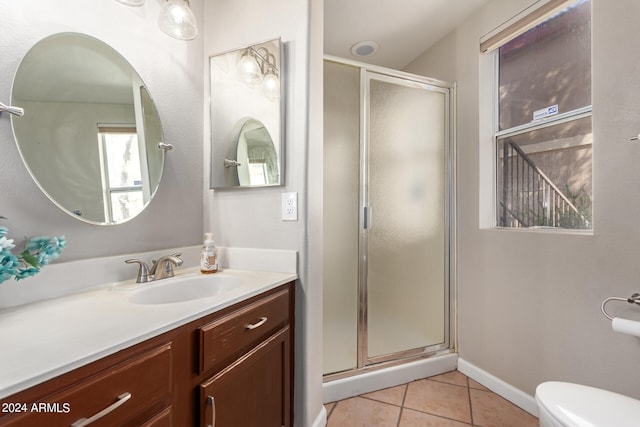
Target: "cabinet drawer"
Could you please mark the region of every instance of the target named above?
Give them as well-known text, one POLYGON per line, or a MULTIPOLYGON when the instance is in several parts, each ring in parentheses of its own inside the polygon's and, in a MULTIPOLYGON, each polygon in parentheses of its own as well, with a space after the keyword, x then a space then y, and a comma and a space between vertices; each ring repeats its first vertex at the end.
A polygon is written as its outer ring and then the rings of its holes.
POLYGON ((161 413, 157 414, 143 424, 141 427, 172 427, 172 423, 171 418, 172 415, 171 410, 171 406, 162 411, 161 413))
POLYGON ((28 402, 28 412, 6 419, 8 426, 33 426, 37 425, 58 426, 78 425, 82 419, 97 418, 90 423, 90 427, 109 426, 137 426, 171 404, 171 345, 168 344, 114 366, 62 391, 43 398, 38 402, 28 402), (96 414, 103 414, 99 418, 96 414))
POLYGON ((288 288, 253 303, 200 328, 200 373, 216 367, 220 368, 237 358, 268 337, 289 323, 290 297, 288 288))

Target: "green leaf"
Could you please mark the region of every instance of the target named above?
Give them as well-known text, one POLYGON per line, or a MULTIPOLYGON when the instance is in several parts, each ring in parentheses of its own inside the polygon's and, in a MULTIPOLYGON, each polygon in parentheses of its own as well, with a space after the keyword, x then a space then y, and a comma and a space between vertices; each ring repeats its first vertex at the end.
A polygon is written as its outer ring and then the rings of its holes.
POLYGON ((36 268, 39 268, 40 266, 36 257, 29 253, 29 251, 25 250, 20 254, 20 255, 25 262, 36 268))

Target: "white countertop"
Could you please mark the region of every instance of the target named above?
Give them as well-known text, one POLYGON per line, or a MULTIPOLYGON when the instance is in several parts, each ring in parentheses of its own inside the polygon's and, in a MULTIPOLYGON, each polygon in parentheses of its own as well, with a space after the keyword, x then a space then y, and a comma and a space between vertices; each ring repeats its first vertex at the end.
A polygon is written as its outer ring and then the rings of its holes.
POLYGON ((3 398, 175 328, 273 288, 296 279, 297 274, 259 271, 225 269, 211 276, 221 277, 233 277, 240 280, 238 286, 220 295, 174 303, 145 305, 130 303, 129 298, 137 291, 151 286, 168 284, 171 280, 199 275, 199 270, 192 268, 178 272, 175 277, 145 284, 133 290, 119 284, 105 288, 7 309, 0 310, 0 398, 3 398))

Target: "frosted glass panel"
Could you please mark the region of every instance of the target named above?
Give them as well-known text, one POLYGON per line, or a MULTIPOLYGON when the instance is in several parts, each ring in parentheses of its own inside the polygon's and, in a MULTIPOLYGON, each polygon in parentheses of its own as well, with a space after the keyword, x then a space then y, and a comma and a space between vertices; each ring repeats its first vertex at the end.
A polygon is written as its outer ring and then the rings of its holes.
POLYGON ((397 84, 401 80, 379 77, 370 79, 370 111, 368 204, 372 209, 371 227, 368 232, 367 280, 368 304, 368 357, 372 358, 445 342, 446 222, 445 200, 446 180, 445 145, 446 102, 444 93, 397 84))
POLYGON ((357 364, 358 277, 359 195, 360 93, 359 68, 325 61, 324 78, 324 212, 324 292, 323 296, 324 374, 339 372, 355 368, 357 364))

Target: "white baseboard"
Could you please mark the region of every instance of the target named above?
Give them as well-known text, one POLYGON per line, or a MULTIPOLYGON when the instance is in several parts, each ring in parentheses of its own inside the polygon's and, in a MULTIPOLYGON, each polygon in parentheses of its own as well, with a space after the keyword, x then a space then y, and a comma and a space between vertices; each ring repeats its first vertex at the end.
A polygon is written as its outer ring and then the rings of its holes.
POLYGON ((327 414, 325 406, 321 406, 321 409, 318 415, 312 425, 312 427, 325 427, 327 423, 327 414))
POLYGON ((349 377, 323 383, 323 402, 328 403, 387 388, 451 371, 456 369, 457 354, 447 354, 394 366, 387 368, 371 371, 349 377))
POLYGON ((495 376, 483 370, 461 358, 458 358, 458 370, 470 378, 471 378, 507 400, 533 415, 537 417, 538 413, 537 405, 534 397, 529 395, 507 383, 495 376))

